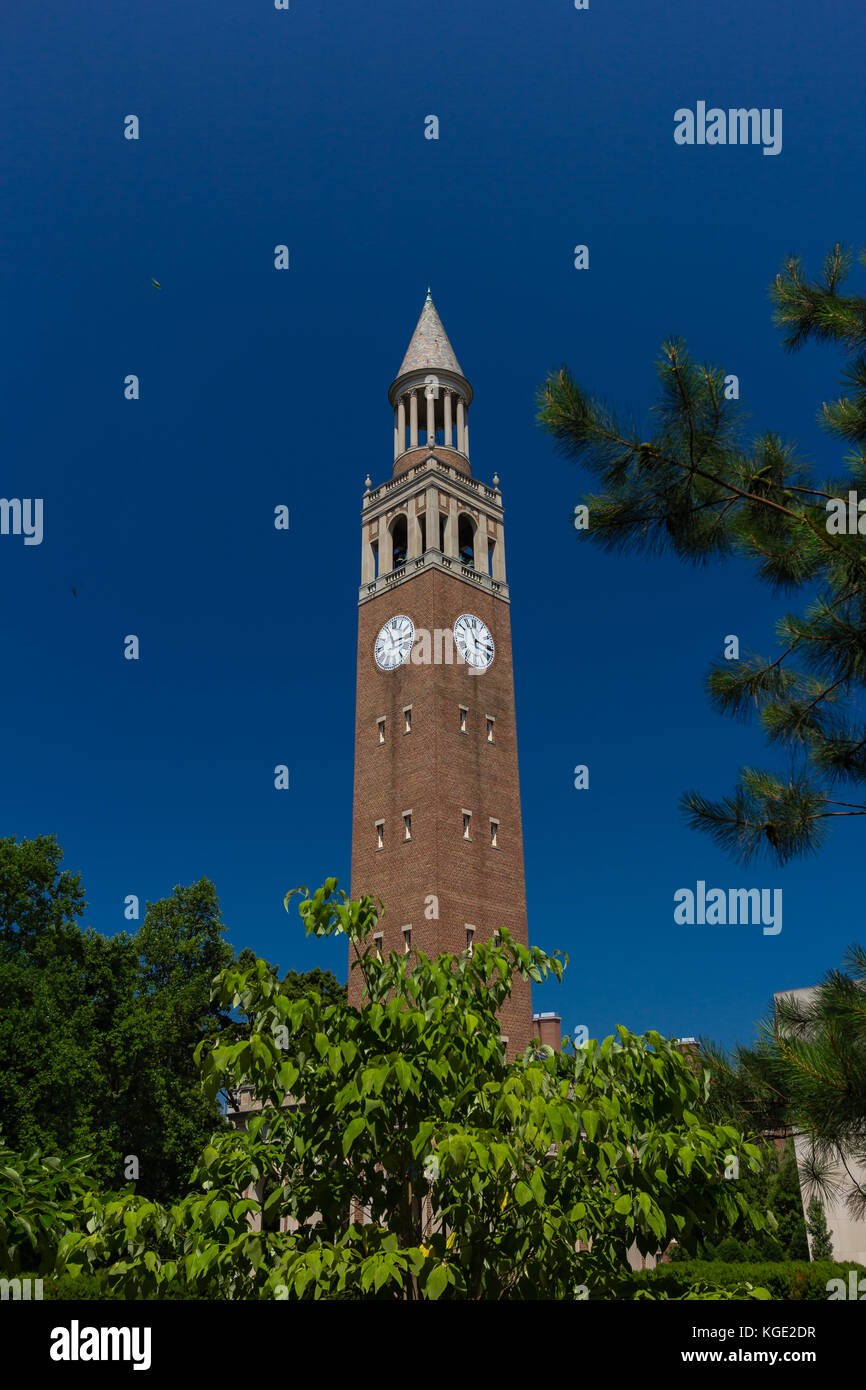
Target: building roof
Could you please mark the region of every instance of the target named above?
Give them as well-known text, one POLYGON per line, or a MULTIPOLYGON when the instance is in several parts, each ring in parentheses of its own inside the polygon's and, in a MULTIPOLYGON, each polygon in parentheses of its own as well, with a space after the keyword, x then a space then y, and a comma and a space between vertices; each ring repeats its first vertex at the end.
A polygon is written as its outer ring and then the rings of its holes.
POLYGON ((425 369, 443 369, 463 375, 462 371, 428 289, 424 305, 398 374, 398 378, 408 372, 425 369))

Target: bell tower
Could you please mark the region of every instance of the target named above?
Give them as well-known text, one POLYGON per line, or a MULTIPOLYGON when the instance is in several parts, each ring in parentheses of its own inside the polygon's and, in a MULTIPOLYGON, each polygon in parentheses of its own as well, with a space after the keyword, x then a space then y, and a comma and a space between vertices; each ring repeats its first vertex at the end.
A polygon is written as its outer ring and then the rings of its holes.
MULTIPOLYGON (((461 952, 506 927, 514 940, 528 944, 508 588, 506 580, 502 499, 495 472, 490 486, 472 477, 469 452, 469 409, 473 397, 429 292, 389 398, 395 416, 392 476, 374 488, 368 476, 362 506, 351 894, 381 897, 386 907, 379 924, 381 951, 461 952)), ((500 1020, 509 1058, 522 1051, 533 1035, 529 984, 518 978, 500 1020)), ((358 970, 349 972, 349 1002, 358 1005, 363 990, 358 970)))

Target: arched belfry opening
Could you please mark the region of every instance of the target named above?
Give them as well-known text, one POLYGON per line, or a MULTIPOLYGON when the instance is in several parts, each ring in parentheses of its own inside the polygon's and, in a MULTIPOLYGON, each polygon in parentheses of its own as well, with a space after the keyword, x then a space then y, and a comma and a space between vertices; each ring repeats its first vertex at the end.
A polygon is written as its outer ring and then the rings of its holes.
POLYGON ((461 563, 471 567, 475 567, 475 524, 470 516, 465 513, 461 513, 458 522, 458 552, 461 563))
POLYGON ((394 570, 406 564, 408 551, 408 526, 406 514, 401 512, 391 524, 392 546, 392 564, 394 570))

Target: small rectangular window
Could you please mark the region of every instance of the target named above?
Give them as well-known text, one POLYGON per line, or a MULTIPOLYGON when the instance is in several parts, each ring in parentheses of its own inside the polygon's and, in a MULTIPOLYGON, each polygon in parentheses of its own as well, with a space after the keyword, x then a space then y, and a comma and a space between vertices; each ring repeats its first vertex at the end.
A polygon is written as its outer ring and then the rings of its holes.
POLYGON ((383 933, 375 933, 373 938, 375 950, 379 960, 382 960, 383 937, 383 933))
POLYGON ((495 947, 499 947, 501 944, 501 933, 499 929, 494 929, 493 934, 493 943, 495 947))
POLYGON ((475 930, 475 926, 466 923, 466 948, 469 954, 471 955, 473 951, 473 941, 475 930))
POLYGON ((498 848, 499 821, 492 818, 490 820, 490 825, 491 847, 498 848))
POLYGON ((463 822, 463 838, 467 840, 471 840, 471 823, 472 813, 465 810, 462 812, 463 822))
POLYGON ((411 840, 412 836, 411 831, 412 813, 411 811, 407 811, 402 814, 404 830, 404 840, 411 840))
POLYGON ((488 716, 486 718, 486 735, 488 743, 494 743, 494 732, 495 718, 488 716))
POLYGON ((461 733, 467 733, 467 725, 468 707, 460 706, 459 709, 459 728, 461 733))
POLYGON ((404 732, 407 733, 411 732, 412 708, 411 706, 406 706, 403 711, 404 717, 404 732))
POLYGON ((376 822, 377 842, 377 849, 381 851, 384 847, 384 820, 376 822))
POLYGON ((411 937, 412 929, 411 924, 402 928, 403 936, 404 934, 405 953, 409 953, 411 949, 411 937))
POLYGON ((386 722, 385 717, 382 717, 377 720, 378 738, 378 742, 382 745, 385 741, 385 726, 386 722))

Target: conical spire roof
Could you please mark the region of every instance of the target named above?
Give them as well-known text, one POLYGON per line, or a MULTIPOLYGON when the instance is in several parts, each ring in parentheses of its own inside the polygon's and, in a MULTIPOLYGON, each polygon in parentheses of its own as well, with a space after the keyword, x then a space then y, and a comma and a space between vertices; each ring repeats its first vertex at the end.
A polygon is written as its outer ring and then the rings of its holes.
POLYGON ((431 369, 449 370, 462 376, 462 371, 435 306, 429 289, 418 321, 398 374, 398 378, 411 371, 431 369))

